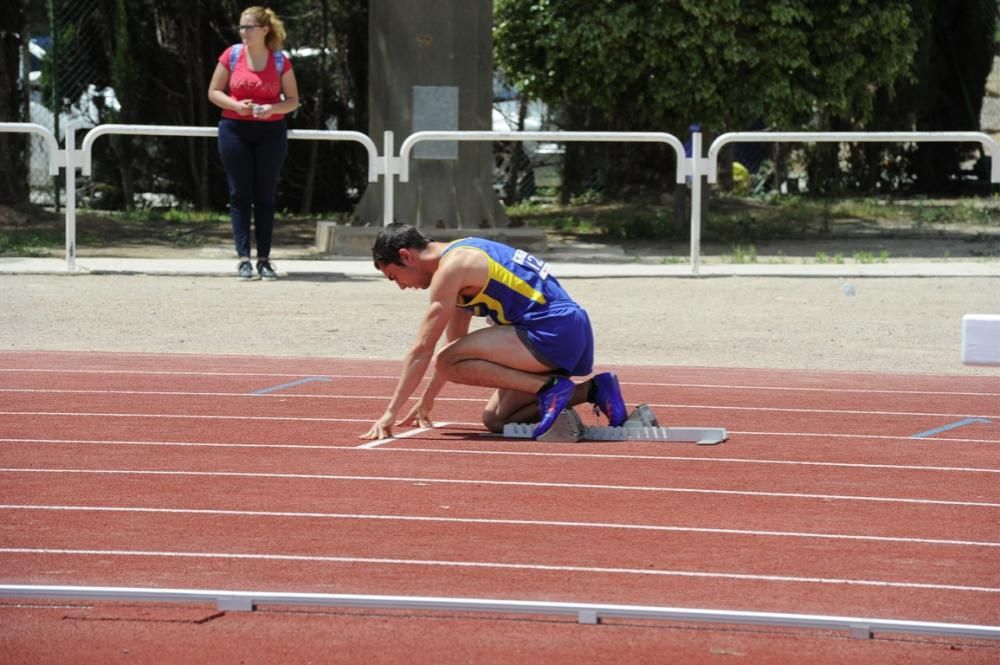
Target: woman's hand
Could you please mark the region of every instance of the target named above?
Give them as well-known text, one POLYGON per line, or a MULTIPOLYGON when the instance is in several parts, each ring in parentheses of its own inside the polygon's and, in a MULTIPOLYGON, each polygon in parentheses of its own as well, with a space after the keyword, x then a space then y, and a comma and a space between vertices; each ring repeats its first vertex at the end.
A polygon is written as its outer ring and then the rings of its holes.
POLYGON ((270 117, 273 113, 273 106, 269 104, 265 104, 261 105, 254 105, 252 108, 254 117, 258 119, 266 119, 270 117))

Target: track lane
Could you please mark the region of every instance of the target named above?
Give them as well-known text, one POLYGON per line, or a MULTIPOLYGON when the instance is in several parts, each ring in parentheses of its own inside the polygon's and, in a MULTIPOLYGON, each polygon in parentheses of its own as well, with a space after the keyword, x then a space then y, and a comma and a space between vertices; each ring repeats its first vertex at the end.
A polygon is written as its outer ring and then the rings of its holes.
MULTIPOLYGON (((387 396, 396 382, 395 375, 301 374, 290 373, 278 376, 245 377, 241 375, 160 375, 105 373, 5 372, 7 380, 0 394, 12 396, 22 393, 39 397, 64 395, 139 398, 144 396, 195 397, 295 398, 302 401, 348 400, 387 396)), ((782 410, 837 410, 841 411, 937 413, 942 415, 999 417, 997 405, 1000 394, 1000 385, 987 392, 963 390, 886 391, 868 392, 864 389, 831 391, 775 386, 760 388, 721 384, 714 386, 631 383, 622 379, 623 390, 628 404, 649 403, 661 409, 693 405, 720 405, 730 408, 756 408, 782 410)), ((442 392, 441 399, 475 404, 486 399, 492 391, 472 387, 449 385, 442 392)))
MULTIPOLYGON (((313 381, 307 376, 290 388, 266 393, 198 390, 188 391, 158 389, 150 391, 104 389, 98 390, 73 390, 34 388, 15 389, 8 387, 1 390, 5 412, 27 411, 77 413, 100 412, 147 413, 157 411, 170 412, 225 415, 230 413, 259 412, 272 415, 313 416, 318 408, 332 409, 348 405, 352 408, 371 408, 368 402, 388 399, 388 389, 364 391, 317 392, 317 388, 326 388, 323 381, 313 381)), ((759 400, 731 400, 714 394, 697 401, 686 396, 675 402, 669 396, 645 394, 640 402, 650 404, 658 416, 674 420, 689 413, 716 413, 727 419, 745 419, 746 415, 792 421, 817 419, 825 423, 831 416, 869 424, 869 418, 892 424, 898 420, 918 420, 933 419, 937 422, 967 418, 1000 420, 999 396, 983 397, 978 404, 963 396, 907 407, 894 403, 844 403, 827 401, 822 404, 798 403, 785 400, 777 404, 759 400)), ((444 393, 435 413, 444 409, 442 419, 476 418, 488 395, 451 395, 444 393)), ((274 390, 279 386, 269 386, 258 390, 274 390)), ((580 410, 588 411, 585 404, 580 410)))
POLYGON ((861 576, 852 583, 815 583, 782 579, 773 580, 696 577, 686 577, 683 571, 606 571, 585 567, 578 569, 548 569, 515 563, 505 567, 481 561, 395 559, 379 561, 356 561, 289 556, 275 561, 259 548, 249 552, 156 552, 137 550, 114 552, 103 550, 65 554, 30 551, 5 556, 6 572, 0 575, 31 584, 61 584, 86 580, 87 584, 133 586, 252 589, 271 588, 287 591, 405 595, 449 595, 468 597, 660 605, 735 610, 809 613, 997 625, 996 594, 916 588, 892 588, 867 584, 861 576))
MULTIPOLYGON (((241 419, 251 422, 281 421, 290 427, 303 428, 324 423, 344 422, 343 418, 328 413, 343 413, 345 409, 318 409, 313 401, 273 395, 232 397, 226 396, 119 394, 71 394, 71 403, 65 393, 7 393, 0 414, 0 425, 15 427, 23 420, 35 421, 49 419, 72 421, 75 426, 86 427, 89 419, 115 420, 126 419, 161 429, 181 426, 195 420, 226 422, 241 419)), ((654 408, 662 424, 681 426, 721 426, 734 431, 793 433, 798 435, 836 433, 840 436, 909 437, 924 435, 939 440, 969 439, 995 443, 1000 440, 1000 419, 960 412, 865 412, 833 409, 820 412, 805 410, 777 410, 690 405, 681 407, 654 408), (930 434, 943 427, 955 427, 939 434, 930 434)), ((440 421, 478 423, 481 403, 443 400, 435 410, 434 417, 440 421)), ((348 399, 351 413, 364 423, 384 407, 384 397, 348 399)))
MULTIPOLYGON (((777 467, 722 461, 714 457, 771 458, 957 467, 996 466, 989 439, 999 438, 990 426, 970 425, 933 441, 906 440, 908 425, 938 427, 942 417, 988 412, 980 400, 998 393, 996 380, 966 381, 967 377, 780 372, 694 368, 621 368, 627 398, 668 405, 656 411, 667 424, 716 424, 747 432, 718 447, 667 447, 672 455, 706 460, 640 461, 513 456, 518 452, 645 455, 665 451, 646 443, 563 445, 497 441, 473 427, 438 430, 387 445, 410 449, 364 451, 365 458, 341 449, 379 413, 398 372, 398 363, 357 363, 335 360, 61 355, 84 372, 4 372, 1 376, 66 381, 66 376, 101 381, 108 367, 118 369, 124 385, 162 386, 180 377, 197 385, 271 387, 326 373, 385 376, 364 382, 361 399, 337 399, 335 381, 300 384, 265 397, 186 395, 102 395, 97 405, 133 408, 137 401, 159 407, 180 406, 185 415, 248 415, 239 406, 248 404, 277 420, 258 420, 232 428, 238 418, 116 418, 0 415, 0 430, 7 439, 25 438, 282 444, 330 446, 331 450, 174 448, 170 446, 0 442, 0 460, 32 452, 31 466, 97 456, 127 464, 220 464, 243 469, 308 469, 411 470, 397 481, 243 477, 133 478, 119 482, 87 478, 55 483, 44 475, 12 483, 35 498, 68 499, 104 487, 102 497, 145 498, 152 507, 165 505, 163 498, 190 500, 192 507, 275 504, 330 512, 331 507, 401 515, 415 512, 510 519, 542 514, 566 521, 567 514, 637 525, 645 523, 692 528, 778 523, 787 527, 933 533, 943 528, 981 539, 996 529, 994 508, 907 504, 845 506, 845 499, 668 493, 637 490, 491 485, 505 474, 535 474, 550 485, 565 481, 564 474, 611 477, 628 482, 684 479, 719 482, 712 492, 727 488, 816 486, 844 491, 867 488, 929 492, 934 496, 995 496, 987 475, 919 470, 777 467), (487 476, 457 476, 474 482, 454 486, 419 481, 427 468, 453 474, 471 470, 487 476), (298 423, 291 414, 317 414, 322 418, 298 423), (981 438, 984 444, 942 439, 981 438)), ((282 586, 326 584, 332 572, 339 585, 430 593, 442 582, 479 596, 510 587, 595 601, 602 592, 672 600, 651 603, 726 607, 763 599, 778 611, 840 612, 854 606, 862 614, 955 621, 971 612, 996 623, 996 601, 986 608, 925 589, 887 589, 844 584, 766 581, 725 578, 654 577, 651 572, 597 573, 585 564, 572 569, 456 567, 422 560, 357 562, 307 559, 279 561, 190 552, 183 558, 124 550, 119 554, 2 554, 0 560, 26 575, 59 576, 62 570, 131 580, 195 578, 210 586, 227 579, 238 589, 257 574, 282 586)), ((634 532, 582 542, 569 532, 596 527, 553 527, 558 548, 546 549, 527 533, 541 526, 435 523, 386 529, 385 520, 339 518, 313 532, 298 533, 298 516, 274 532, 257 526, 279 518, 176 518, 181 542, 204 543, 205 531, 235 519, 244 525, 231 538, 251 547, 255 529, 277 544, 290 528, 299 547, 320 550, 340 537, 357 547, 404 546, 428 540, 462 544, 469 536, 510 556, 542 550, 571 559, 651 558, 656 566, 675 560, 694 564, 731 561, 753 567, 782 566, 786 546, 794 565, 821 572, 825 554, 849 569, 852 553, 862 552, 861 565, 949 578, 962 568, 969 546, 903 544, 902 561, 891 560, 896 549, 858 541, 825 541, 745 534, 634 532), (934 547, 960 550, 940 561, 924 551, 934 547), (766 541, 781 545, 733 547, 730 543, 766 541)), ((467 399, 442 400, 437 418, 475 423, 479 406, 467 399)), ((158 517, 147 523, 136 518, 133 534, 170 532, 170 522, 158 517)), ((995 579, 996 564, 973 557, 969 568, 978 579, 995 579)), ((57 405, 80 395, 50 392, 57 405)), ((6 530, 16 531, 26 523, 17 517, 6 530)), ((46 393, 26 393, 39 405, 46 393)), ((122 524, 103 515, 97 524, 122 524)), ((94 542, 102 540, 101 528, 93 528, 94 542)))
MULTIPOLYGON (((763 465, 774 470, 801 465, 827 467, 895 467, 920 469, 947 468, 996 472, 998 467, 991 442, 933 438, 844 436, 835 434, 803 435, 791 433, 760 433, 732 432, 729 444, 714 446, 649 441, 554 443, 505 438, 483 432, 479 426, 458 423, 429 431, 414 432, 409 428, 397 428, 398 433, 408 435, 372 449, 381 453, 422 458, 426 455, 463 455, 487 460, 506 457, 599 460, 612 465, 620 460, 685 461, 747 465, 763 465)), ((371 421, 358 418, 346 418, 289 433, 284 423, 255 422, 252 433, 238 428, 226 430, 196 422, 180 428, 137 428, 134 423, 118 422, 92 423, 90 428, 63 426, 42 437, 33 423, 22 421, 0 436, 0 446, 82 446, 116 448, 184 449, 207 448, 225 449, 236 455, 282 450, 319 451, 356 450, 366 443, 357 436, 371 421)))
POLYGON ((11 635, 40 637, 28 647, 25 640, 6 642, 0 633, 0 644, 15 662, 60 663, 65 660, 65 644, 73 643, 102 663, 121 659, 126 644, 130 663, 186 662, 196 652, 204 662, 289 662, 288 644, 294 644, 298 662, 351 663, 370 662, 374 653, 386 663, 413 663, 415 654, 432 663, 528 662, 557 653, 564 663, 605 662, 660 663, 665 652, 678 664, 737 657, 760 665, 799 662, 807 652, 810 665, 842 665, 846 663, 904 663, 908 665, 995 665, 1000 651, 992 642, 964 640, 960 642, 923 638, 900 639, 881 635, 875 640, 848 640, 841 633, 724 626, 711 627, 654 622, 608 620, 598 629, 561 618, 468 616, 453 613, 329 610, 299 611, 267 606, 254 613, 230 613, 214 618, 211 608, 192 608, 183 613, 174 607, 104 603, 89 607, 71 603, 53 607, 0 607, 0 620, 11 635), (120 618, 135 617, 182 617, 173 621, 127 622, 127 633, 120 618), (317 640, 304 640, 303 634, 323 636, 317 640))
POLYGON ((4 482, 3 503, 11 505, 102 505, 158 508, 262 510, 369 515, 413 515, 483 519, 510 519, 660 525, 697 529, 729 529, 987 542, 1000 542, 996 528, 998 509, 955 505, 848 502, 817 498, 721 495, 568 487, 431 482, 426 480, 342 480, 301 477, 220 476, 216 475, 60 474, 30 472, 0 475, 4 482))
MULTIPOLYGON (((232 376, 299 376, 329 373, 350 373, 359 376, 377 376, 398 377, 401 362, 392 360, 318 357, 281 357, 94 352, 24 351, 0 351, 0 372, 103 373, 114 371, 118 373, 203 376, 207 373, 232 376)), ((628 384, 728 386, 739 389, 756 388, 767 390, 783 386, 829 392, 842 390, 881 393, 892 391, 903 393, 931 390, 954 390, 959 383, 962 390, 999 393, 996 377, 954 374, 888 373, 793 369, 674 366, 600 365, 594 371, 616 371, 628 384), (740 383, 732 381, 733 377, 740 377, 740 383)))
POLYGON ((671 460, 623 459, 610 466, 602 459, 498 456, 487 458, 461 454, 385 455, 366 449, 323 451, 317 450, 273 449, 264 454, 243 454, 228 448, 143 447, 68 445, 0 445, 0 467, 15 469, 48 468, 52 470, 166 472, 192 473, 286 474, 364 478, 408 478, 475 483, 576 485, 652 491, 671 490, 693 494, 730 494, 736 496, 760 494, 855 498, 860 505, 888 500, 895 504, 915 501, 984 504, 1000 507, 1000 483, 995 473, 853 467, 795 466, 793 472, 776 474, 768 465, 733 464, 690 461, 682 464, 671 460))
POLYGON ((942 592, 959 591, 991 593, 1000 598, 1000 567, 996 566, 997 547, 916 542, 875 542, 755 535, 603 528, 591 526, 369 519, 248 514, 4 508, 0 513, 0 526, 5 550, 20 548, 213 552, 223 543, 225 551, 256 551, 305 556, 393 559, 486 561, 495 563, 636 570, 681 570, 697 574, 852 580, 860 578, 880 582, 887 586, 935 586, 942 592))

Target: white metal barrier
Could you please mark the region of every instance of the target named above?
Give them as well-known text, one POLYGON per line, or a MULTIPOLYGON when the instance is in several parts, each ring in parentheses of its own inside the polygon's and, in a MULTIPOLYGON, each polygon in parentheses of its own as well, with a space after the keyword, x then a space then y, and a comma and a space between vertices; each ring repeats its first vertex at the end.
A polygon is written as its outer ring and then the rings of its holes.
POLYGON ((160 602, 214 604, 221 611, 254 611, 258 605, 272 605, 405 610, 575 617, 580 624, 598 624, 603 619, 610 618, 722 624, 757 625, 845 631, 854 639, 871 639, 875 633, 896 633, 989 640, 1000 639, 1000 626, 842 616, 653 606, 476 598, 279 592, 257 591, 25 585, 1 584, 0 597, 14 598, 160 602))
MULTIPOLYGON (((619 143, 632 142, 663 143, 673 147, 676 157, 676 165, 675 169, 676 183, 683 184, 687 175, 695 175, 688 170, 692 165, 697 169, 697 164, 686 158, 684 145, 678 138, 668 133, 656 132, 581 132, 559 131, 515 132, 473 131, 421 131, 407 136, 400 148, 398 177, 402 183, 409 180, 409 159, 411 151, 417 143, 424 141, 439 141, 444 140, 467 141, 545 141, 558 143, 567 142, 614 142, 619 143)), ((692 226, 691 243, 692 266, 694 263, 700 238, 692 226)), ((391 195, 388 195, 384 209, 384 224, 392 220, 391 195)), ((391 177, 388 177, 385 190, 391 190, 391 177)), ((701 180, 695 176, 694 181, 701 180)))
MULTIPOLYGON (((1000 144, 987 134, 976 132, 733 132, 720 135, 710 145, 707 158, 693 160, 701 164, 710 184, 717 182, 719 153, 726 144, 738 142, 796 142, 809 143, 826 142, 841 143, 864 142, 893 142, 900 143, 923 142, 979 142, 991 159, 991 183, 1000 183, 1000 144)), ((700 234, 701 212, 701 193, 700 178, 695 178, 693 185, 691 218, 692 236, 700 234)), ((700 254, 692 249, 691 264, 693 274, 698 275, 700 254)), ((699 136, 696 147, 692 150, 694 155, 701 155, 699 136)))
POLYGON ((409 155, 416 144, 423 141, 546 141, 555 143, 572 142, 647 142, 664 143, 673 147, 677 160, 676 183, 685 183, 687 163, 683 143, 676 137, 670 134, 659 132, 581 132, 559 131, 518 132, 472 131, 421 131, 410 135, 404 141, 400 148, 399 180, 406 183, 409 178, 409 155))
MULTIPOLYGON (((215 137, 218 133, 217 127, 200 127, 144 125, 103 124, 90 129, 87 133, 81 147, 82 156, 81 161, 82 175, 89 176, 92 171, 92 147, 97 138, 106 134, 205 137, 215 137)), ((365 145, 368 155, 368 181, 373 182, 377 181, 376 163, 378 159, 378 150, 374 142, 364 133, 353 131, 297 130, 289 130, 288 135, 289 139, 310 140, 354 141, 365 145)))
POLYGON ((58 142, 52 132, 47 128, 41 125, 34 123, 0 123, 0 131, 4 132, 23 133, 30 133, 40 135, 46 145, 49 159, 49 173, 54 176, 58 175, 61 162, 60 160, 65 158, 64 154, 58 147, 58 142))
MULTIPOLYGON (((691 274, 699 275, 702 218, 703 175, 709 183, 717 182, 719 153, 726 144, 740 142, 836 142, 970 142, 979 143, 991 160, 990 182, 1000 184, 1000 144, 987 134, 976 132, 737 132, 722 134, 711 143, 706 157, 702 157, 702 133, 693 133, 691 139, 691 157, 686 156, 683 143, 673 135, 659 132, 562 132, 424 131, 409 135, 401 145, 399 156, 395 156, 393 132, 384 132, 381 157, 373 140, 359 131, 289 130, 290 139, 352 141, 363 144, 368 154, 368 181, 377 182, 380 175, 385 177, 384 188, 383 223, 388 223, 394 218, 393 175, 398 175, 400 182, 409 182, 411 152, 416 144, 423 141, 465 141, 636 142, 664 143, 672 147, 676 156, 675 182, 682 185, 689 176, 692 190, 690 244, 691 274)), ((89 130, 80 149, 75 147, 75 132, 71 129, 66 132, 66 149, 60 150, 56 139, 46 127, 31 123, 0 123, 0 131, 36 133, 42 136, 49 152, 49 169, 56 176, 60 167, 66 168, 66 250, 67 271, 75 270, 76 168, 81 168, 83 175, 91 175, 93 142, 106 134, 216 137, 217 127, 101 124, 89 130)))
MULTIPOLYGON (((109 134, 122 135, 146 135, 165 136, 214 137, 218 135, 218 127, 193 127, 177 126, 105 124, 96 126, 87 132, 74 164, 82 169, 82 175, 86 176, 92 174, 92 150, 94 142, 101 136, 109 134)), ((374 142, 364 133, 351 131, 302 130, 289 130, 288 139, 306 140, 353 141, 363 144, 368 154, 368 178, 371 183, 378 180, 377 169, 378 151, 374 142)), ((66 252, 67 270, 75 270, 75 168, 68 167, 66 177, 67 202, 66 207, 66 252)), ((67 152, 71 151, 75 141, 74 131, 68 130, 66 136, 67 152)))
POLYGON ((825 142, 844 143, 867 142, 892 142, 899 143, 922 142, 966 142, 979 143, 987 154, 991 156, 991 182, 1000 184, 1000 144, 989 135, 978 132, 733 132, 723 134, 716 138, 709 147, 706 166, 709 183, 715 183, 717 179, 717 160, 720 150, 727 144, 737 142, 801 142, 814 143, 825 142))

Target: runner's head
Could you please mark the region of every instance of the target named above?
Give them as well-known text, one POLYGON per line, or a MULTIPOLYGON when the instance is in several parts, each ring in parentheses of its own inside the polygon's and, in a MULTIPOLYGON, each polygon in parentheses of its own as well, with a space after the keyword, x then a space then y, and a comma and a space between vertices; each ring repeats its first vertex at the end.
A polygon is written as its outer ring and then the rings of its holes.
POLYGON ((388 265, 397 265, 402 266, 403 262, 400 257, 400 250, 405 249, 423 250, 431 240, 423 235, 419 230, 412 226, 397 222, 382 227, 372 248, 374 264, 377 269, 381 270, 388 265))

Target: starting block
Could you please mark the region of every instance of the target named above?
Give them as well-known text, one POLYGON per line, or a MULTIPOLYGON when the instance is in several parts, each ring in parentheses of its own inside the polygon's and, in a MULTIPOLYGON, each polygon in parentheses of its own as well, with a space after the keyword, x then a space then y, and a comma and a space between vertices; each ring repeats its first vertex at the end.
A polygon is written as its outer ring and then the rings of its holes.
MULTIPOLYGON (((583 440, 604 441, 658 441, 696 443, 700 445, 714 445, 725 441, 728 437, 725 428, 660 427, 655 415, 647 404, 643 404, 636 407, 624 424, 618 427, 606 426, 585 426, 574 408, 566 409, 559 415, 551 428, 537 440, 545 442, 575 442, 583 440)), ((513 438, 532 438, 532 432, 538 423, 516 423, 504 425, 503 436, 513 438)))

